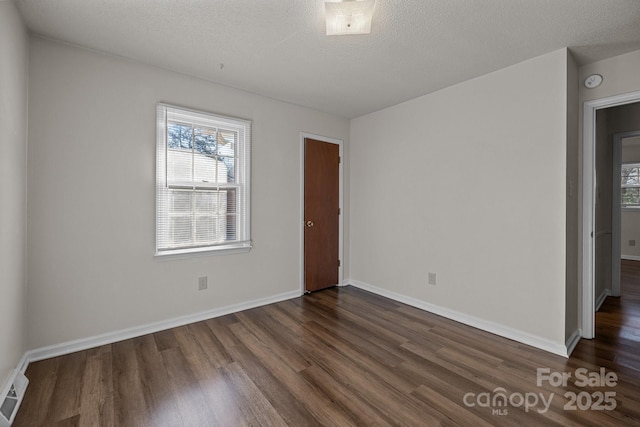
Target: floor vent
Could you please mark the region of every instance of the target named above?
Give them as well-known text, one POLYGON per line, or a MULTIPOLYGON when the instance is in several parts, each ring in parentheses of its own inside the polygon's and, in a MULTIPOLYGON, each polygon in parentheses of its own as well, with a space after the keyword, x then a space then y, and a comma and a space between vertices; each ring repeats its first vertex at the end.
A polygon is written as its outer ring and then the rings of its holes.
POLYGON ((10 427, 15 417, 23 397, 29 381, 21 372, 14 370, 10 376, 10 380, 6 388, 0 396, 0 427, 10 427))

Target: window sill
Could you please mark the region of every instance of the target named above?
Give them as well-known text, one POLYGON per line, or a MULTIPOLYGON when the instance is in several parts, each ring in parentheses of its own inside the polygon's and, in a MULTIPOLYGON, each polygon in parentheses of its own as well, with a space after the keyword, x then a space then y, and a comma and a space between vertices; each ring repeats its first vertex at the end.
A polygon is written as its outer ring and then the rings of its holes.
POLYGON ((157 252, 156 251, 155 258, 159 260, 167 260, 180 259, 216 255, 227 255, 241 253, 247 253, 252 249, 252 245, 250 243, 241 245, 222 247, 195 248, 185 249, 180 249, 157 252))

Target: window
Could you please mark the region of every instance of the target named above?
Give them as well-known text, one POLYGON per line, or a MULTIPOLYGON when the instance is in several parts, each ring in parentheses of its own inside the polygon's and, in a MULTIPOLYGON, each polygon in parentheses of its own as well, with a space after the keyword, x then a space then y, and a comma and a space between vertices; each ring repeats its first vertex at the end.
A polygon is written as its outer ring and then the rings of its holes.
POLYGON ((231 118, 179 108, 159 103, 157 109, 156 255, 163 255, 209 251, 222 251, 249 250, 251 246, 250 231, 250 121, 231 118))
POLYGON ((621 170, 621 195, 622 207, 640 207, 640 163, 635 163, 633 164, 623 164, 621 170))

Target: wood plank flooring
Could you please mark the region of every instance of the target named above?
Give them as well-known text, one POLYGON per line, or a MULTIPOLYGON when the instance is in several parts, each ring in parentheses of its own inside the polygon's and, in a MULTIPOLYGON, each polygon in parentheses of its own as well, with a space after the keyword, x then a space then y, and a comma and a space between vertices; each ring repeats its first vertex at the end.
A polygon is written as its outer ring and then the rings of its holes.
POLYGON ((14 426, 269 426, 376 426, 393 425, 416 426, 447 425, 476 426, 505 425, 609 426, 640 425, 640 263, 623 263, 623 298, 608 298, 597 316, 597 340, 582 340, 569 360, 496 336, 351 287, 329 289, 303 297, 31 364, 26 373, 31 382, 14 426), (565 410, 567 392, 584 393, 578 403, 584 406, 599 392, 615 392, 615 410, 565 410), (601 367, 618 375, 616 387, 580 387, 574 383, 577 368, 597 373, 601 367), (566 386, 536 385, 538 367, 573 374, 566 386), (499 396, 501 391, 507 398, 505 406, 499 396), (551 403, 546 412, 542 398, 551 403), (522 399, 528 399, 531 407, 526 409, 522 399))

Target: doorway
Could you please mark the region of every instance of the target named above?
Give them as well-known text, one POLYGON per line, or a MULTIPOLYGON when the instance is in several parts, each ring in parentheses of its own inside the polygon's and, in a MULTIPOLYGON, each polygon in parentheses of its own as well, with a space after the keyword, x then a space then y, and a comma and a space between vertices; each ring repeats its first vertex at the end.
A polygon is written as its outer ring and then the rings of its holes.
MULTIPOLYGON (((596 113, 606 113, 608 109, 640 102, 640 91, 607 98, 585 102, 583 114, 583 183, 582 224, 582 311, 581 329, 583 338, 595 338, 595 324, 596 298, 600 304, 607 295, 613 293, 614 275, 619 273, 617 266, 621 260, 615 260, 615 239, 620 237, 616 229, 613 197, 602 196, 602 191, 613 193, 613 182, 617 181, 619 188, 620 176, 615 176, 612 137, 607 140, 612 154, 608 162, 609 172, 597 171, 596 162, 599 136, 604 131, 600 126, 596 129, 596 113), (596 212, 599 207, 601 217, 603 212, 608 212, 609 219, 602 222, 596 212), (597 204, 608 199, 610 205, 608 211, 597 204), (605 177, 611 180, 608 186, 603 184, 605 177), (608 239, 608 249, 603 247, 602 242, 608 239), (601 283, 604 277, 609 282, 606 286, 601 283), (599 263, 600 272, 595 268, 599 263)), ((618 133, 625 129, 617 129, 618 133)))
MULTIPOLYGON (((625 259, 636 261, 640 261, 640 247, 636 243, 636 239, 640 240, 640 181, 640 130, 635 130, 615 133, 613 139, 613 187, 612 191, 613 197, 612 229, 613 233, 612 250, 612 281, 611 294, 617 297, 621 296, 621 261, 625 259)), ((632 104, 637 111, 638 121, 635 125, 640 129, 640 104, 632 104)))
POLYGON ((301 196, 302 205, 301 210, 301 245, 302 249, 301 262, 301 291, 305 293, 340 285, 342 281, 342 249, 343 223, 342 218, 343 192, 342 141, 325 137, 302 133, 301 138, 301 165, 302 173, 301 196))

